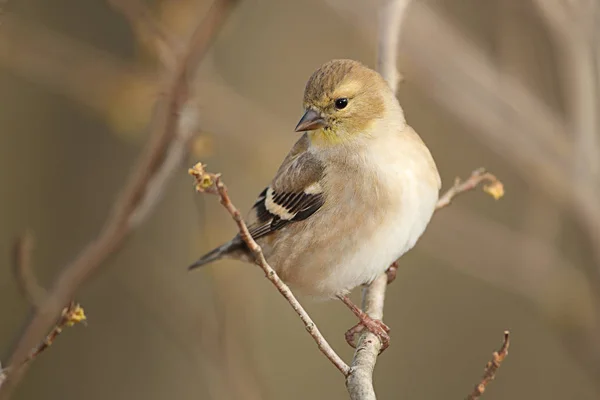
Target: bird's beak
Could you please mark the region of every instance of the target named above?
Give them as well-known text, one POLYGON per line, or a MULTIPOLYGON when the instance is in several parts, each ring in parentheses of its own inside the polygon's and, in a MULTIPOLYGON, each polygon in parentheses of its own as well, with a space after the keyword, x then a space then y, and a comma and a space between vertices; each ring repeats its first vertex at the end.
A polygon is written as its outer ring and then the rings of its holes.
POLYGON ((315 111, 309 108, 305 113, 295 128, 295 132, 301 132, 315 130, 326 126, 325 120, 315 111))

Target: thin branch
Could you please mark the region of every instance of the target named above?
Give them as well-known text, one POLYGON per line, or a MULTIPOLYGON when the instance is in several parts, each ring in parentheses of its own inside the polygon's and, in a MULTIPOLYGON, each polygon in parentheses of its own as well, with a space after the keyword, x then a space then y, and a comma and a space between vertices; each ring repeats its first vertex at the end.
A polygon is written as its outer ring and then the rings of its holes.
POLYGON ((33 271, 31 259, 34 242, 33 236, 29 231, 16 239, 13 251, 13 266, 15 278, 18 286, 22 294, 32 306, 39 307, 43 302, 47 295, 45 290, 39 283, 33 271))
POLYGON ((66 266, 56 280, 43 305, 34 311, 34 315, 26 327, 10 359, 11 369, 7 380, 0 390, 0 399, 7 399, 11 390, 23 375, 24 370, 21 366, 31 350, 53 325, 55 319, 80 287, 107 259, 111 255, 120 248, 132 230, 140 221, 132 218, 139 206, 144 203, 149 186, 160 170, 170 145, 177 132, 180 113, 188 97, 188 80, 197 67, 219 29, 228 16, 236 1, 232 0, 216 0, 203 20, 193 34, 176 68, 168 81, 164 98, 158 103, 151 138, 127 182, 122 195, 114 205, 111 213, 99 235, 82 250, 72 263, 66 266))
MULTIPOLYGON (((370 332, 367 332, 360 336, 352 363, 351 370, 346 382, 347 389, 350 395, 351 400, 376 400, 373 384, 373 373, 377 358, 381 349, 381 342, 377 336, 370 332)), ((388 283, 388 278, 386 274, 382 274, 364 290, 362 308, 371 318, 382 320, 383 314, 385 294, 388 283)))
POLYGON ((62 311, 59 318, 50 332, 38 346, 34 348, 23 362, 23 365, 30 362, 53 344, 55 340, 62 332, 65 327, 69 327, 74 325, 77 323, 81 323, 86 324, 87 319, 85 315, 84 310, 78 303, 71 301, 62 311))
MULTIPOLYGON (((39 283, 33 271, 32 266, 31 258, 34 242, 33 234, 27 232, 20 237, 16 239, 13 251, 13 265, 15 277, 19 288, 22 294, 35 309, 39 308, 47 298, 48 295, 46 291, 39 283)), ((62 310, 61 315, 50 332, 30 353, 21 365, 25 365, 31 361, 53 344, 54 340, 60 335, 65 327, 74 325, 79 322, 85 323, 86 321, 84 310, 78 303, 72 301, 62 310)), ((0 369, 0 386, 6 378, 6 374, 12 367, 4 369, 0 369)))
POLYGON ((239 211, 232 203, 228 195, 227 188, 221 180, 219 175, 206 172, 202 163, 198 163, 188 172, 195 178, 196 184, 196 191, 218 195, 221 203, 227 210, 237 224, 240 236, 253 254, 257 265, 263 270, 266 276, 288 302, 299 316, 308 332, 312 337, 321 351, 335 366, 344 376, 348 376, 350 368, 332 348, 323 336, 316 325, 301 305, 287 285, 281 280, 273 269, 267 262, 260 247, 253 239, 239 211))
POLYGON ((86 317, 83 308, 76 302, 72 301, 63 309, 59 318, 50 332, 44 338, 29 354, 22 362, 19 366, 10 366, 6 368, 2 368, 0 364, 0 388, 14 368, 23 366, 29 363, 53 344, 55 340, 62 332, 66 327, 70 327, 78 323, 86 324, 86 317))
POLYGON ((495 379, 495 376, 503 361, 507 357, 510 343, 509 331, 505 331, 504 336, 503 343, 499 351, 493 353, 492 360, 485 365, 484 374, 479 384, 475 386, 473 390, 466 399, 469 400, 477 400, 484 392, 488 384, 495 379))
POLYGON ((453 186, 440 197, 436 205, 436 210, 449 206, 454 198, 455 197, 460 194, 474 189, 483 182, 488 182, 488 184, 484 186, 484 191, 497 199, 503 196, 504 192, 503 185, 493 174, 487 172, 482 167, 472 172, 471 176, 463 182, 457 177, 453 186))

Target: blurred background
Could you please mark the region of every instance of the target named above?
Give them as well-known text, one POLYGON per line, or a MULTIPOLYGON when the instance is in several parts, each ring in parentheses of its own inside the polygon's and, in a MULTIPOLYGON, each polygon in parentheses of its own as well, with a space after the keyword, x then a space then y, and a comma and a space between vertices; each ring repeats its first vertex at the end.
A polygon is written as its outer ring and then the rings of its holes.
MULTIPOLYGON (((461 399, 469 393, 508 328, 512 335, 511 353, 486 392, 485 399, 597 399, 600 395, 600 162, 599 152, 600 4, 593 0, 418 0, 409 7, 400 40, 398 67, 404 78, 397 93, 408 120, 431 148, 445 187, 483 166, 503 180, 507 196, 498 202, 479 191, 461 196, 452 206, 437 213, 422 240, 401 262, 397 279, 388 289, 384 319, 392 329, 392 346, 380 357, 374 374, 378 398, 461 399)), ((247 211, 298 136, 292 132, 301 114, 301 102, 305 81, 320 64, 332 58, 353 58, 375 67, 377 52, 377 3, 365 0, 240 0, 223 24, 190 83, 187 132, 194 135, 168 181, 163 198, 121 247, 77 290, 76 299, 85 309, 89 323, 66 330, 48 350, 37 358, 15 392, 14 399, 343 399, 348 397, 341 374, 320 354, 295 314, 255 266, 223 261, 191 274, 184 268, 197 256, 231 237, 237 229, 215 197, 196 194, 186 168, 201 160, 223 175, 235 204, 247 211)), ((14 237, 29 229, 36 237, 32 267, 40 283, 46 288, 100 230, 151 132, 153 106, 168 84, 169 56, 179 52, 212 3, 204 0, 137 1, 13 0, 1 2, 0 32, 0 255, 0 359, 5 365, 32 311, 20 292, 9 261, 14 237), (127 4, 148 9, 148 15, 137 14, 134 23, 121 11, 127 4), (141 22, 154 18, 167 36, 162 38, 141 22)), ((331 345, 349 362, 353 354, 342 334, 357 321, 340 302, 317 303, 302 301, 331 345)))

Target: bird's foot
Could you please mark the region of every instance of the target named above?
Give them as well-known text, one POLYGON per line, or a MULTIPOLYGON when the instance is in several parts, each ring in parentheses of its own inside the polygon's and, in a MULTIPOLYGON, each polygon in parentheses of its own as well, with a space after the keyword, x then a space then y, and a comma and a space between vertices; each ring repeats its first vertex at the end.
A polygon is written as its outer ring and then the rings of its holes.
POLYGON ((390 284, 396 279, 397 272, 398 266, 397 261, 396 261, 390 265, 390 266, 386 271, 387 279, 387 283, 390 284))
POLYGON ((388 346, 389 348, 390 338, 389 334, 390 328, 380 320, 374 319, 364 313, 361 317, 361 321, 356 325, 348 330, 345 334, 346 340, 351 347, 356 348, 355 337, 366 329, 378 337, 381 343, 380 355, 388 346))

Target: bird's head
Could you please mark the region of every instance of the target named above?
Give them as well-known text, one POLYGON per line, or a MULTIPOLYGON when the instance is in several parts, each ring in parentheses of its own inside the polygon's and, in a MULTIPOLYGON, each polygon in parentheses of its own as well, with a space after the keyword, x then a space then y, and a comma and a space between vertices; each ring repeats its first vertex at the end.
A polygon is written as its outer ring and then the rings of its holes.
POLYGON ((343 59, 328 61, 313 73, 306 85, 303 102, 305 113, 296 127, 296 132, 307 131, 313 143, 332 144, 349 141, 358 137, 369 136, 373 134, 371 127, 373 122, 384 117, 387 109, 391 106, 399 109, 394 94, 385 81, 377 72, 356 61, 343 59))

